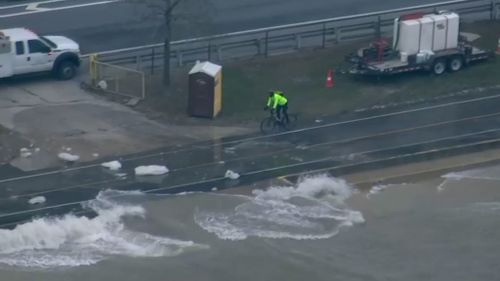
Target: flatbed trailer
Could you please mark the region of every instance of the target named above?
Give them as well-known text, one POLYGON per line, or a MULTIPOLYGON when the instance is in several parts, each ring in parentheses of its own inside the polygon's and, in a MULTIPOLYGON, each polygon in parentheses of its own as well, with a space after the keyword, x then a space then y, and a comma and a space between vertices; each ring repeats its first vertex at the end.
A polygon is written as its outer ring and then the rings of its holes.
POLYGON ((360 55, 361 52, 347 56, 347 60, 351 65, 349 72, 351 74, 379 76, 387 76, 401 73, 417 71, 429 71, 437 75, 443 74, 447 70, 451 72, 456 72, 473 62, 486 60, 495 56, 492 51, 483 50, 473 46, 470 43, 461 41, 457 48, 449 49, 435 52, 431 54, 423 60, 419 60, 416 55, 408 56, 407 59, 402 59, 399 52, 388 49, 383 50, 384 56, 370 56, 360 55))

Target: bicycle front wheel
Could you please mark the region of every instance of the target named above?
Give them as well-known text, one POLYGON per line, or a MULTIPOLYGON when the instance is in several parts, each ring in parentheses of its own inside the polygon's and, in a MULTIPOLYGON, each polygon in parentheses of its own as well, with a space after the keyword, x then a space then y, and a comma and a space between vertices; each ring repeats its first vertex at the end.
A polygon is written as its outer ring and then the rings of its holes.
POLYGON ((262 121, 260 125, 260 129, 263 134, 269 134, 273 132, 275 126, 275 122, 273 118, 269 117, 263 120, 262 121))

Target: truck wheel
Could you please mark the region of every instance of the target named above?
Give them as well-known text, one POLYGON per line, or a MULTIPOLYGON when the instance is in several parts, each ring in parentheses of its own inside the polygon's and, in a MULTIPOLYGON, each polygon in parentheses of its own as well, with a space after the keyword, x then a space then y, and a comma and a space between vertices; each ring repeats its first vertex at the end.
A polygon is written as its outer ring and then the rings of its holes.
POLYGON ((68 80, 73 78, 76 74, 76 65, 70 61, 62 61, 58 66, 56 70, 57 77, 61 80, 68 80))
POLYGON ((440 75, 444 73, 446 69, 446 62, 444 60, 440 59, 435 61, 432 67, 432 70, 435 75, 440 75))
POLYGON ((449 62, 449 70, 452 72, 456 72, 460 70, 463 66, 463 60, 461 57, 457 56, 456 57, 452 57, 449 62))

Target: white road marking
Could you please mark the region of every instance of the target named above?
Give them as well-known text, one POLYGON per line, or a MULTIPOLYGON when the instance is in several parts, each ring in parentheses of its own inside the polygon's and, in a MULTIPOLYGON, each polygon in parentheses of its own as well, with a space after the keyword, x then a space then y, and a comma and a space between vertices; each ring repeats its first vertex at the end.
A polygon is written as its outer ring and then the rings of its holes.
POLYGON ((43 1, 31 3, 18 4, 14 5, 4 6, 0 6, 0 10, 5 9, 9 9, 23 7, 30 6, 28 5, 35 4, 39 5, 42 4, 46 4, 60 2, 69 1, 67 0, 51 0, 47 1, 43 1))
POLYGON ((68 0, 53 0, 49 1, 35 3, 20 5, 15 5, 8 7, 1 7, 0 10, 3 9, 19 7, 26 7, 26 11, 8 14, 0 15, 0 18, 6 18, 33 14, 47 12, 58 11, 62 10, 79 8, 91 6, 108 4, 121 1, 122 0, 109 0, 89 3, 72 5, 59 7, 49 8, 40 8, 36 6, 46 3, 61 2, 68 0))
POLYGON ((37 2, 39 3, 29 3, 31 4, 27 5, 26 10, 31 11, 41 11, 50 10, 47 8, 41 8, 37 6, 42 3, 37 2))

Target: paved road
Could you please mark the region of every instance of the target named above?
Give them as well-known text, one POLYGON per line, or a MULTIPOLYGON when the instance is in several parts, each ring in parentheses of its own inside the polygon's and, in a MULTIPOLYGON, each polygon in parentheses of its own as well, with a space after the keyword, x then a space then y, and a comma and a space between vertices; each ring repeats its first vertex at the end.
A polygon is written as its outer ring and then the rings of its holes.
POLYGON ((221 189, 280 176, 328 168, 337 176, 362 168, 369 168, 378 165, 389 165, 411 160, 425 160, 441 151, 454 154, 470 151, 470 145, 481 143, 483 149, 500 143, 500 95, 496 96, 444 103, 425 107, 405 108, 350 115, 330 123, 273 136, 256 136, 222 141, 218 143, 203 143, 187 147, 159 150, 146 155, 129 156, 121 160, 124 168, 118 173, 108 171, 97 163, 58 171, 42 171, 32 174, 20 174, 15 178, 5 175, 0 180, 0 225, 24 219, 34 214, 49 213, 81 209, 78 202, 93 199, 101 189, 140 190, 147 192, 168 193, 199 190, 208 191, 215 187, 221 189), (165 165, 172 169, 168 175, 152 177, 136 177, 133 171, 136 166, 152 164, 165 165), (28 205, 27 199, 43 194, 48 199, 44 205, 28 205), (241 174, 241 178, 233 182, 223 177, 228 168, 241 174))
MULTIPOLYGON (((25 26, 43 34, 61 34, 71 37, 80 42, 84 53, 136 46, 161 42, 162 38, 161 18, 151 16, 151 10, 144 3, 148 1, 136 1, 134 5, 125 0, 49 0, 37 5, 30 6, 23 1, 6 1, 0 9, 0 26, 4 28, 25 26)), ((299 0, 240 0, 236 1, 220 0, 202 0, 186 0, 179 9, 179 14, 174 35, 176 39, 190 38, 199 36, 243 30, 332 17, 432 3, 443 2, 438 0, 353 0, 349 1, 337 0, 317 0, 306 2, 299 0)))

